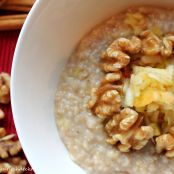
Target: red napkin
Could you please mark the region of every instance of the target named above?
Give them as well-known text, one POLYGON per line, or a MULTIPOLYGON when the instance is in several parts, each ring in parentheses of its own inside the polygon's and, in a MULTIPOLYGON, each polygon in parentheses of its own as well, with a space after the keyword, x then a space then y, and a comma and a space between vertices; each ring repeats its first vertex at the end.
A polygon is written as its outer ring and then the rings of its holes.
MULTIPOLYGON (((16 44, 20 31, 7 31, 3 32, 0 32, 0 72, 4 72, 11 73, 11 68, 13 57, 14 52, 16 44)), ((9 104, 7 105, 0 105, 0 108, 5 112, 5 116, 6 116, 2 124, 3 124, 3 127, 5 127, 8 133, 15 133, 16 135, 16 131, 14 123, 11 109, 11 105, 9 104)), ((28 162, 28 164, 26 168, 26 172, 23 173, 27 174, 34 174, 34 171, 30 171, 32 170, 28 162)), ((24 158, 25 158, 25 155, 23 154, 20 155, 24 158)))

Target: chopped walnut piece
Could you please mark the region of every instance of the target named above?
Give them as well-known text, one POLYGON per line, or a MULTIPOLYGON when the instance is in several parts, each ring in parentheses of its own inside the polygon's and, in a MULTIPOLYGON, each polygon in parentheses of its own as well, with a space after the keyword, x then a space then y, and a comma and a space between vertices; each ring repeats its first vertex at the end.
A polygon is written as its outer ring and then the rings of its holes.
POLYGON ((115 72, 128 65, 130 61, 130 56, 126 54, 119 50, 107 50, 107 53, 103 55, 102 59, 101 64, 102 69, 106 72, 115 72))
POLYGON ((105 129, 109 137, 107 140, 107 142, 113 145, 117 145, 118 149, 123 152, 129 152, 130 150, 131 149, 138 150, 142 148, 148 143, 149 139, 153 137, 153 128, 152 128, 149 126, 141 126, 142 120, 143 120, 142 116, 138 115, 138 113, 132 109, 128 108, 124 108, 120 113, 120 114, 115 115, 111 120, 109 120, 105 127, 105 129))
POLYGON ((0 142, 0 157, 3 159, 10 157, 8 156, 13 156, 19 153, 22 149, 22 148, 19 141, 6 140, 8 141, 4 141, 0 142))
POLYGON ((173 48, 173 46, 172 41, 171 41, 165 37, 162 39, 161 54, 162 56, 167 57, 171 56, 173 48))
MULTIPOLYGON (((19 141, 15 141, 11 140, 15 137, 15 134, 12 134, 6 135, 6 129, 2 127, 0 127, 0 170, 1 168, 0 173, 14 174, 18 174, 26 172, 25 171, 21 169, 24 169, 27 163, 28 162, 24 159, 19 158, 21 157, 16 156, 20 151, 21 153, 22 149, 21 145, 19 141)), ((4 117, 4 113, 0 108, 0 119, 3 119, 4 117)))
POLYGON ((107 73, 104 78, 101 82, 101 84, 112 83, 116 82, 122 79, 122 74, 119 70, 118 72, 111 73, 107 73))
POLYGON ((122 119, 119 124, 120 129, 126 131, 130 129, 130 127, 132 127, 136 122, 138 118, 138 113, 135 111, 131 109, 127 108, 123 109, 120 113, 120 117, 121 115, 122 119))
POLYGON ((170 35, 163 37, 162 41, 161 50, 161 55, 165 57, 168 57, 172 55, 173 48, 174 42, 174 36, 170 35))
POLYGON ((4 118, 5 115, 3 111, 0 109, 0 120, 4 118))
POLYGON ((6 104, 10 102, 10 76, 6 73, 1 73, 0 76, 0 103, 6 104))
POLYGON ((160 38, 151 32, 142 40, 142 51, 145 55, 149 55, 151 56, 156 55, 161 52, 160 51, 161 42, 160 38))
POLYGON ((149 139, 153 137, 153 128, 150 126, 141 126, 141 128, 137 130, 137 131, 134 137, 135 141, 133 145, 133 149, 138 150, 142 148, 148 143, 149 139))
POLYGON ((126 15, 126 19, 125 17, 124 23, 129 26, 134 30, 135 35, 139 34, 142 30, 146 29, 147 25, 146 19, 144 15, 142 13, 138 12, 134 13, 133 12, 131 13, 127 13, 126 15))
POLYGON ((93 109, 94 108, 96 104, 98 99, 97 92, 97 88, 92 88, 91 93, 91 97, 88 103, 88 107, 91 109, 93 109))
POLYGON ((125 38, 121 38, 117 39, 108 47, 106 51, 102 56, 102 67, 105 72, 115 72, 125 67, 129 64, 130 60, 130 56, 126 53, 125 52, 132 54, 138 53, 141 49, 141 41, 138 37, 134 36, 130 39, 131 40, 125 38))
MULTIPOLYGON (((6 131, 5 128, 1 127, 0 128, 0 138, 4 137, 6 135, 6 131)), ((2 120, 3 119, 5 115, 3 111, 0 109, 0 120, 2 120)))
POLYGON ((91 99, 88 104, 88 106, 94 113, 96 115, 101 118, 104 118, 110 116, 115 113, 119 111, 120 110, 121 102, 121 97, 118 91, 117 90, 117 85, 107 84, 103 85, 105 86, 101 86, 98 88, 96 89, 95 87, 91 92, 91 99))
MULTIPOLYGON (((22 149, 22 148, 19 141, 14 141, 10 140, 14 137, 14 134, 6 135, 6 131, 5 128, 1 127, 0 128, 0 157, 1 159, 10 158, 8 157, 13 156, 19 153, 22 149)), ((2 111, 3 117, 0 118, 4 118, 4 115, 3 111, 1 110, 0 109, 1 113, 2 111)))
POLYGON ((150 31, 151 31, 156 35, 159 37, 162 37, 163 33, 164 34, 160 27, 158 25, 154 25, 150 27, 150 31))
POLYGON ((142 38, 145 38, 152 34, 153 35, 155 34, 150 30, 146 29, 148 30, 144 30, 138 35, 142 38))
POLYGON ((118 44, 121 50, 127 52, 131 54, 135 54, 140 52, 141 48, 141 41, 138 37, 134 36, 130 39, 130 40, 126 38, 119 38, 118 40, 118 44))
POLYGON ((27 161, 23 159, 22 159, 19 157, 11 157, 13 158, 5 159, 7 160, 1 162, 0 160, 0 169, 3 171, 0 171, 0 173, 3 172, 1 173, 12 174, 20 174, 24 172, 24 170, 23 170, 26 166, 27 165, 27 161))
POLYGON ((138 65, 143 66, 148 66, 155 67, 156 65, 160 65, 162 61, 163 63, 164 61, 164 57, 163 57, 159 55, 151 56, 146 55, 144 56, 140 56, 142 57, 138 60, 137 61, 136 63, 138 63, 138 65))
POLYGON ((173 126, 169 129, 169 133, 174 137, 174 126, 173 126))
POLYGON ((171 134, 167 133, 167 134, 160 135, 160 136, 156 138, 156 149, 157 153, 161 153, 162 151, 166 151, 166 156, 169 157, 174 157, 174 138, 171 134))
POLYGON ((115 135, 115 130, 116 132, 119 131, 124 131, 124 130, 126 131, 138 121, 139 117, 138 113, 132 109, 128 108, 125 108, 120 112, 121 113, 114 116, 113 117, 113 118, 109 120, 105 127, 107 132, 108 132, 109 136, 115 135))
POLYGON ((5 128, 1 127, 0 128, 0 138, 4 137, 6 135, 6 131, 5 128))
POLYGON ((165 157, 172 158, 174 157, 174 126, 173 126, 169 129, 168 133, 164 134, 161 135, 156 138, 156 149, 157 153, 162 153, 160 152, 166 151, 165 155, 167 156, 165 157))
POLYGON ((140 33, 140 37, 142 37, 143 38, 142 43, 142 51, 145 55, 154 56, 159 56, 159 52, 163 57, 168 57, 172 55, 173 48, 174 42, 174 36, 170 35, 165 36, 161 38, 156 34, 152 32, 149 30, 145 30, 140 33))
POLYGON ((174 149, 170 150, 168 150, 165 155, 167 156, 165 157, 172 158, 174 157, 174 149))

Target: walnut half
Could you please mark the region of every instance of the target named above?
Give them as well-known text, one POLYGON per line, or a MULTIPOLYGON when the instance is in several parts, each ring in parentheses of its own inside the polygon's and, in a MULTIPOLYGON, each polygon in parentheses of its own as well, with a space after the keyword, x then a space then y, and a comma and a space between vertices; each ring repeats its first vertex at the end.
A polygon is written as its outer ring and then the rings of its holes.
POLYGON ((132 109, 128 108, 124 108, 120 113, 120 114, 115 115, 111 120, 109 120, 105 127, 105 129, 107 133, 109 138, 108 137, 107 142, 113 145, 117 145, 118 149, 122 152, 129 152, 131 149, 138 150, 142 148, 148 143, 149 139, 153 137, 153 128, 152 128, 149 126, 141 126, 141 124, 143 119, 144 118, 137 113, 137 112, 132 109))
MULTIPOLYGON (((27 163, 27 162, 25 159, 21 159, 18 155, 22 150, 22 148, 20 143, 18 140, 16 141, 11 140, 16 136, 13 134, 6 135, 6 129, 2 127, 0 127, 0 173, 14 174, 18 174, 26 172, 25 171, 25 167, 27 163)), ((3 111, 0 108, 0 120, 2 120, 3 119, 5 115, 3 111)))
POLYGON ((123 38, 116 39, 107 49, 105 53, 102 55, 101 60, 101 65, 104 71, 107 72, 116 72, 125 67, 130 63, 130 60, 131 58, 129 54, 132 54, 139 53, 141 49, 141 41, 138 37, 134 36, 131 39, 123 38))
POLYGON ((1 73, 0 76, 0 103, 5 104, 6 104, 10 102, 10 78, 9 74, 5 73, 1 73))
POLYGON ((165 151, 166 158, 167 157, 169 158, 174 157, 174 127, 172 127, 170 128, 168 133, 164 134, 161 135, 156 138, 156 151, 157 153, 161 153, 161 152, 165 151))
POLYGON ((109 116, 111 116, 115 113, 119 111, 120 111, 121 101, 121 97, 118 91, 118 86, 116 85, 110 84, 106 84, 102 86, 101 86, 98 88, 93 88, 91 92, 91 99, 88 104, 88 107, 92 110, 94 114, 101 118, 105 118, 109 116))

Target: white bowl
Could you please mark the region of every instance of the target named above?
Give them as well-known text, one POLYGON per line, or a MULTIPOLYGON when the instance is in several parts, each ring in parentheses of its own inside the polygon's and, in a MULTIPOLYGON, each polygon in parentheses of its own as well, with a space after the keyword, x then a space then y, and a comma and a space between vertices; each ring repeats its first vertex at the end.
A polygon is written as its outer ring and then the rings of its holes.
POLYGON ((32 167, 37 174, 58 174, 82 174, 86 173, 82 169, 72 162, 62 142, 59 137, 55 122, 54 111, 54 103, 55 93, 58 83, 60 74, 69 56, 79 40, 83 37, 84 34, 97 24, 113 14, 128 6, 141 4, 174 5, 174 1, 170 0, 115 0, 38 0, 31 11, 21 32, 15 52, 12 70, 12 88, 11 92, 12 102, 12 107, 16 128, 25 153, 32 167))

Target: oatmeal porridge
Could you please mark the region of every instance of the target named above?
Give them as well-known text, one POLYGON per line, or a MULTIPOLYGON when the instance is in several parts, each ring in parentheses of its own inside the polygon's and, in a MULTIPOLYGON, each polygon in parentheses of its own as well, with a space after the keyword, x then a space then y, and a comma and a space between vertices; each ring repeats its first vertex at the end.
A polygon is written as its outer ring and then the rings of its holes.
POLYGON ((71 56, 61 76, 60 81, 56 95, 56 114, 57 124, 60 135, 68 150, 72 159, 90 174, 158 174, 156 173, 170 174, 174 173, 174 59, 173 55, 174 41, 174 10, 147 6, 130 8, 121 13, 114 16, 95 28, 87 35, 82 39, 76 49, 71 56))

